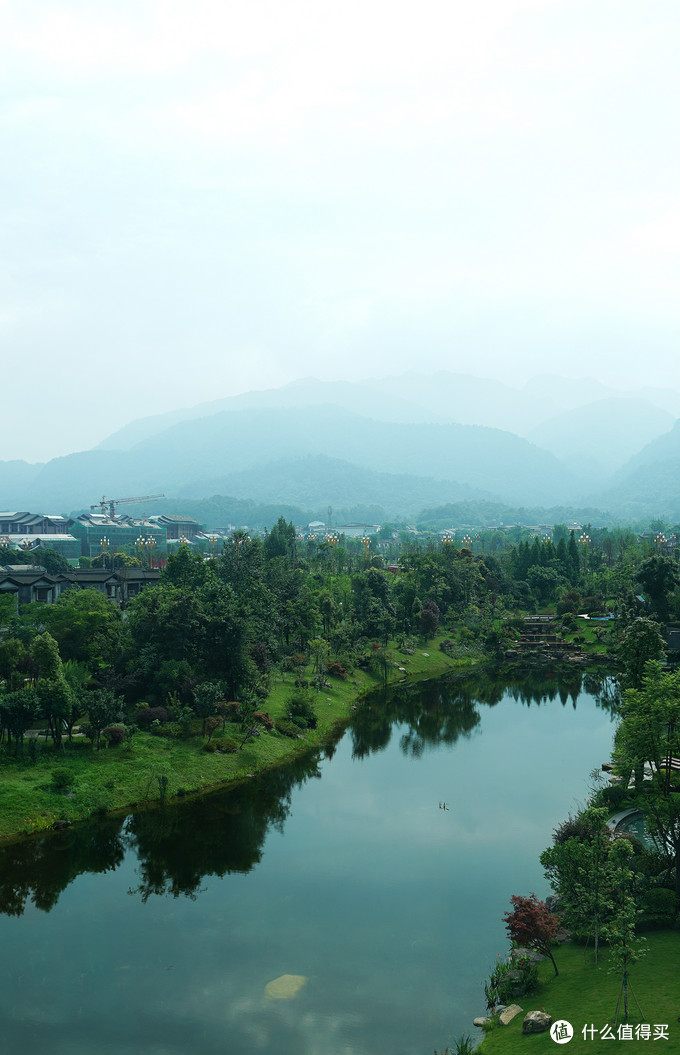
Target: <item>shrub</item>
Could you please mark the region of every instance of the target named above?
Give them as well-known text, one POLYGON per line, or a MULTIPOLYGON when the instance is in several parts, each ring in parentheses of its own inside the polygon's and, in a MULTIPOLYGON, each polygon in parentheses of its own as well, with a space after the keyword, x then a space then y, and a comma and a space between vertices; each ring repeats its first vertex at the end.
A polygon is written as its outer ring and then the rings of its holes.
POLYGON ((217 741, 213 741, 209 740, 203 746, 203 750, 208 753, 213 753, 217 751, 217 741))
MULTIPOLYGON (((237 752, 239 746, 237 741, 230 737, 219 737, 211 742, 217 751, 224 754, 237 752)), ((211 745, 206 745, 207 747, 211 745)))
POLYGON ((107 741, 109 747, 119 746, 123 741, 125 737, 125 727, 121 725, 112 725, 102 729, 102 734, 107 741))
POLYGON ((674 922, 678 912, 678 899, 674 891, 660 887, 652 887, 644 895, 642 923, 646 926, 668 927, 674 922))
POLYGON ((267 731, 271 731, 274 727, 274 722, 269 713, 260 711, 254 711, 252 715, 252 720, 263 726, 267 731))
POLYGON ((328 661, 326 664, 326 671, 329 676, 336 677, 346 681, 347 676, 347 672, 344 666, 336 660, 337 661, 328 661))
POLYGON ((599 796, 602 804, 614 810, 618 809, 629 796, 628 790, 622 784, 612 784, 602 789, 599 796))
POLYGON ((136 716, 137 725, 143 730, 147 731, 151 728, 152 723, 156 721, 160 724, 164 724, 168 722, 168 712, 166 708, 161 706, 152 708, 146 706, 139 709, 136 716))
POLYGON ((50 790, 59 793, 64 793, 74 786, 76 780, 76 776, 73 770, 65 766, 60 766, 54 770, 52 774, 50 790))
POLYGON ((31 763, 36 763, 39 759, 40 754, 42 750, 42 746, 37 737, 32 737, 26 740, 28 755, 28 757, 31 763))
POLYGON ((559 845, 566 843, 572 837, 584 842, 591 842, 591 832, 588 820, 584 814, 578 814, 574 817, 571 813, 563 822, 554 829, 553 834, 553 842, 559 845))
POLYGON ((313 729, 317 727, 317 717, 314 708, 311 693, 303 691, 295 691, 288 697, 287 704, 289 717, 293 722, 296 717, 304 719, 306 727, 313 729))
POLYGON ((240 703, 237 701, 228 701, 230 702, 218 704, 218 709, 225 720, 234 723, 239 721, 240 717, 240 703))
POLYGON ((275 728, 284 735, 293 738, 298 738, 301 734, 300 728, 291 721, 279 720, 275 724, 275 728))

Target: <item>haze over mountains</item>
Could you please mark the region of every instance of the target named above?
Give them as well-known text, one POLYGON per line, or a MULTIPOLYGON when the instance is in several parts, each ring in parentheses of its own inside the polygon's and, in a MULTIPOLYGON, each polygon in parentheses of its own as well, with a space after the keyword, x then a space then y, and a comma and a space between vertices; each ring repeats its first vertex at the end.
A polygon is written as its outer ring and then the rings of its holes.
POLYGON ((202 499, 218 494, 261 502, 293 504, 307 510, 369 506, 386 518, 414 518, 426 506, 485 500, 527 507, 590 506, 621 520, 659 516, 680 520, 680 392, 648 388, 624 392, 589 379, 569 380, 549 375, 538 376, 521 388, 468 375, 441 372, 431 376, 415 373, 356 383, 303 380, 280 388, 248 393, 134 421, 94 448, 39 464, 0 461, 0 507, 59 512, 87 507, 103 495, 118 497, 163 492, 171 499, 202 499))

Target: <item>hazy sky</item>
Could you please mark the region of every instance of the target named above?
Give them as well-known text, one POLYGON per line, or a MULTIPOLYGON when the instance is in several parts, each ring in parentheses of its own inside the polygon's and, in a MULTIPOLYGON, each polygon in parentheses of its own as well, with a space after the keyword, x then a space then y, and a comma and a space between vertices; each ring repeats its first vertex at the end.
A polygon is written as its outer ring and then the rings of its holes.
POLYGON ((443 368, 520 382, 537 372, 595 376, 621 385, 649 383, 679 388, 680 189, 678 116, 680 8, 676 0, 431 0, 399 5, 381 0, 191 0, 0 0, 0 338, 3 364, 2 457, 41 460, 91 446, 127 420, 305 376, 348 379, 443 368))

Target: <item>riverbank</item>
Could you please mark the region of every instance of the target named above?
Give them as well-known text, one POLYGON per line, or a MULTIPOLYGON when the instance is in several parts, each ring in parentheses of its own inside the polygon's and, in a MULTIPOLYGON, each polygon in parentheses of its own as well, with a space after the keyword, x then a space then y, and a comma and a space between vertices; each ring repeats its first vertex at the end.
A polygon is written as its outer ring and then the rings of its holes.
MULTIPOLYGON (((528 1050, 539 1052, 555 1049, 549 1032, 528 1036, 522 1035, 522 1025, 526 1012, 544 1009, 554 1021, 567 1020, 575 1031, 568 1051, 593 1051, 593 1045, 604 1039, 599 1032, 609 1025, 616 1038, 615 1020, 621 983, 621 972, 610 972, 609 950, 604 946, 596 964, 592 961, 592 949, 585 956, 583 946, 567 943, 554 952, 559 972, 556 977, 549 959, 539 965, 539 987, 535 992, 517 1000, 523 1011, 506 1026, 498 1025, 486 1034, 476 1050, 484 1055, 518 1055, 528 1050), (595 1033, 583 1035, 583 1026, 595 1028, 595 1033)), ((646 932, 647 954, 632 966, 629 973, 629 1022, 632 1026, 632 1042, 639 1045, 646 1036, 636 1036, 635 1027, 643 1021, 650 1027, 649 1041, 654 1041, 657 1026, 666 1025, 666 1039, 663 1045, 664 1052, 680 1054, 680 1026, 678 1022, 678 979, 680 975, 680 933, 675 930, 646 932), (633 996, 633 992, 642 1010, 641 1015, 633 996)), ((616 1039, 609 1041, 615 1051, 631 1041, 616 1039)), ((623 1003, 618 1021, 623 1021, 623 1003)))
MULTIPOLYGON (((275 730, 263 733, 234 754, 208 753, 199 734, 183 740, 140 732, 121 746, 93 752, 88 742, 73 742, 57 753, 48 745, 33 762, 26 748, 21 756, 4 755, 0 771, 0 843, 8 843, 62 823, 71 824, 97 814, 127 810, 202 793, 242 782, 265 769, 282 764, 341 735, 362 699, 382 686, 382 675, 357 669, 345 680, 332 678, 316 698, 317 727, 293 739, 275 730)), ((477 658, 455 657, 439 648, 446 635, 441 633, 407 654, 393 648, 394 665, 388 671, 388 684, 417 681, 471 669, 481 661, 477 658)), ((278 679, 261 708, 275 720, 287 717, 287 700, 293 686, 292 674, 278 679)))

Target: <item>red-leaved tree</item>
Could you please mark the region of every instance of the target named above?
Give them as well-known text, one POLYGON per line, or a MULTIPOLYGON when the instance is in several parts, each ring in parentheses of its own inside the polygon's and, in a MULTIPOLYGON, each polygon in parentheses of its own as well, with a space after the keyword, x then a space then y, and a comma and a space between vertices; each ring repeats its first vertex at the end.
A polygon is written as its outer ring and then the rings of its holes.
POLYGON ((519 946, 535 950, 549 957, 552 962, 556 976, 558 971, 551 949, 552 944, 559 928, 561 917, 552 913, 545 902, 538 899, 535 893, 531 893, 529 897, 515 895, 510 898, 514 911, 503 914, 509 938, 519 946))

